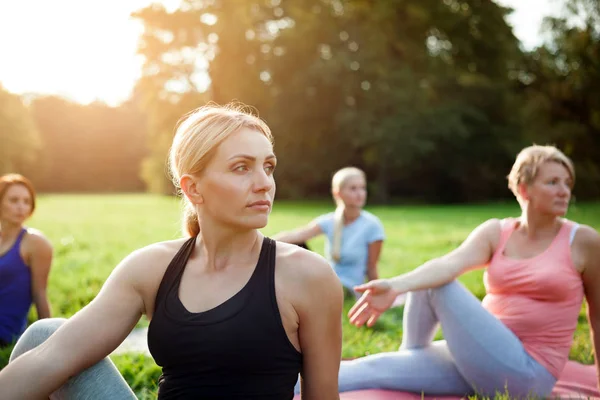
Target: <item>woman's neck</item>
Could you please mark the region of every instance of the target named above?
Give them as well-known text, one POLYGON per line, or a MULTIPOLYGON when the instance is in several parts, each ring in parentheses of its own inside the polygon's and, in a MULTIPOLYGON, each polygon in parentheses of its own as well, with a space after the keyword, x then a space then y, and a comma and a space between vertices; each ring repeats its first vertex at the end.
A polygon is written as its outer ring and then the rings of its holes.
POLYGON ((3 220, 0 224, 0 242, 6 242, 14 240, 18 235, 22 229, 22 225, 18 225, 9 223, 3 220))
POLYGON ((253 253, 260 251, 263 235, 256 229, 239 230, 208 224, 201 224, 201 228, 196 243, 199 248, 200 257, 205 260, 205 268, 216 271, 224 268, 233 263, 245 263, 253 253))
POLYGON ((348 224, 352 222, 357 219, 360 215, 362 210, 359 208, 350 208, 346 207, 344 210, 344 214, 343 215, 344 219, 344 223, 348 224))
POLYGON ((519 228, 523 230, 528 237, 533 239, 550 235, 554 235, 561 224, 560 218, 555 215, 552 215, 535 213, 525 207, 519 220, 519 228))

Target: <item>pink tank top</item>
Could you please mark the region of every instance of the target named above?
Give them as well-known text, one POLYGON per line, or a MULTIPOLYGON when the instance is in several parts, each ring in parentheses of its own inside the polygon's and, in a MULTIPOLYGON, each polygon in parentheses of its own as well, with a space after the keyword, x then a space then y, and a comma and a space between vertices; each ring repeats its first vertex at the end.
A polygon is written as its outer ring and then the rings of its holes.
POLYGON ((484 276, 484 282, 487 293, 481 304, 502 322, 520 339, 528 353, 554 376, 558 378, 567 361, 584 295, 583 283, 580 273, 575 269, 571 256, 571 233, 577 226, 564 218, 562 227, 547 249, 538 255, 527 259, 512 259, 504 255, 505 245, 518 224, 518 219, 504 219, 500 240, 484 276))

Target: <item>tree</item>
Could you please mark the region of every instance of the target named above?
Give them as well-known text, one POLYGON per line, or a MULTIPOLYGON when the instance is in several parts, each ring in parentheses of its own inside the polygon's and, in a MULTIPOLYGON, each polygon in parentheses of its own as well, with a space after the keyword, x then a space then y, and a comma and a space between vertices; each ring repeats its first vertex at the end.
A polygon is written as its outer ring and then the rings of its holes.
POLYGON ((546 18, 545 25, 550 37, 549 43, 536 49, 529 54, 521 74, 522 88, 525 98, 525 105, 522 110, 522 117, 524 129, 524 138, 527 142, 548 143, 555 144, 574 160, 578 174, 576 194, 582 198, 596 198, 600 196, 600 187, 597 183, 600 178, 600 95, 600 14, 600 2, 589 0, 568 0, 562 17, 546 18), (579 21, 578 25, 571 22, 579 21))
POLYGON ((150 120, 152 154, 146 161, 147 177, 161 176, 160 192, 173 190, 159 173, 163 169, 176 117, 212 99, 221 104, 237 99, 256 107, 275 133, 275 149, 280 159, 277 175, 279 197, 323 196, 327 193, 334 170, 352 163, 368 172, 370 191, 375 199, 385 203, 395 196, 409 196, 441 201, 473 201, 509 195, 504 178, 517 150, 525 143, 519 107, 525 108, 529 101, 522 97, 523 54, 505 18, 509 10, 485 0, 272 0, 267 2, 254 0, 184 0, 177 11, 170 13, 156 5, 136 13, 146 27, 139 50, 145 59, 144 76, 139 85, 140 95, 145 99, 150 120))

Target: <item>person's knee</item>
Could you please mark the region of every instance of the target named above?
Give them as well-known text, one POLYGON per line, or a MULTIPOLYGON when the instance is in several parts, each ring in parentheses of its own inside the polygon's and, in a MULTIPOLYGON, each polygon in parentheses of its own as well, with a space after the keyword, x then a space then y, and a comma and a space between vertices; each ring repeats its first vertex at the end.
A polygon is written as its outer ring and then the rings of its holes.
POLYGON ((446 293, 451 291, 455 289, 456 287, 460 285, 460 283, 455 279, 445 284, 441 285, 437 287, 431 288, 427 290, 428 295, 433 297, 446 294, 446 293))
POLYGON ((426 298, 429 294, 430 293, 430 289, 422 289, 424 290, 411 291, 407 293, 407 303, 409 299, 413 299, 413 301, 416 299, 422 298, 426 298))
POLYGON ((42 339, 40 343, 44 341, 49 337, 62 325, 67 321, 63 318, 46 318, 44 319, 38 320, 33 323, 28 327, 23 335, 23 337, 26 335, 42 339))
POLYGON ((42 319, 35 322, 28 327, 18 340, 10 356, 10 362, 20 355, 38 346, 50 337, 67 319, 61 318, 45 318, 47 319, 42 319))

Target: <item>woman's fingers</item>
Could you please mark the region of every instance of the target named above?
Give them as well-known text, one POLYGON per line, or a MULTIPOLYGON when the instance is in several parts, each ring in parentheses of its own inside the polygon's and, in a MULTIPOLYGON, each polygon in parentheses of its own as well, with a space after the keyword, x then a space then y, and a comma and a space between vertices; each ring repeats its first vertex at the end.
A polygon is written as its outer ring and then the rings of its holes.
POLYGON ((367 326, 370 327, 372 327, 376 322, 381 314, 378 312, 374 311, 371 315, 367 322, 367 326))
POLYGON ((348 316, 351 317, 366 303, 368 302, 368 298, 370 294, 370 292, 366 292, 361 296, 348 312, 348 316))
POLYGON ((363 293, 366 291, 371 288, 372 284, 368 283, 360 285, 354 287, 354 290, 358 292, 363 293))
POLYGON ((359 327, 365 324, 370 327, 374 325, 381 314, 381 311, 373 308, 371 303, 374 299, 374 291, 378 289, 376 282, 369 282, 369 283, 355 287, 355 290, 360 291, 359 289, 365 289, 363 294, 352 307, 348 312, 348 316, 351 324, 359 327))
POLYGON ((370 309, 368 303, 364 303, 361 307, 356 310, 353 314, 350 319, 350 323, 354 325, 359 327, 363 325, 367 321, 370 316, 369 309, 370 309))

